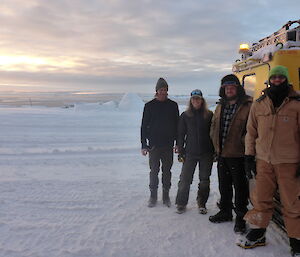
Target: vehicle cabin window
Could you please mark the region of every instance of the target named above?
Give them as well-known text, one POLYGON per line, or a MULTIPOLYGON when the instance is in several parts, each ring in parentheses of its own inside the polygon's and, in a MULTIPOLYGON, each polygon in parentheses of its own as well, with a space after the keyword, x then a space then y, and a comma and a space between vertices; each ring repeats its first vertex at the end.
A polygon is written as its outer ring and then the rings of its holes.
POLYGON ((243 81, 243 86, 245 90, 247 95, 254 97, 255 88, 256 82, 256 75, 254 74, 250 74, 252 75, 248 75, 244 76, 243 81))

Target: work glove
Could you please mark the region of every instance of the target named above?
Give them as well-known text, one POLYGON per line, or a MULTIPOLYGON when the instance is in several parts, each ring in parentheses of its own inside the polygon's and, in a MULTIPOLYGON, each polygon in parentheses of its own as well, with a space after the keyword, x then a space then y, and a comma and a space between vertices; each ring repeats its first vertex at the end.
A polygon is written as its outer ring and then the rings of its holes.
POLYGON ((176 144, 173 148, 173 152, 175 153, 179 153, 179 148, 176 144))
POLYGON ((214 153, 213 158, 213 162, 218 162, 219 157, 217 153, 214 153))
POLYGON ((142 148, 141 150, 141 154, 144 156, 146 156, 149 151, 147 148, 142 148))
POLYGON ((146 156, 151 150, 149 146, 147 145, 143 147, 142 146, 141 152, 143 156, 146 156))
POLYGON ((185 159, 185 154, 183 154, 179 153, 178 156, 178 162, 180 162, 184 163, 185 159))
POLYGON ((249 155, 245 155, 244 160, 245 158, 245 165, 244 163, 246 175, 249 180, 256 176, 256 163, 255 156, 249 155))

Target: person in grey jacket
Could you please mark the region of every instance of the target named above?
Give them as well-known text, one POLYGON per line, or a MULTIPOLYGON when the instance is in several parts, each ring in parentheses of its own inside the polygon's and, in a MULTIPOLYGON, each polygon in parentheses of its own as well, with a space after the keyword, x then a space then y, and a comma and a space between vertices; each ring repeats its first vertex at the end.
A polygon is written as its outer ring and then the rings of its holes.
POLYGON ((183 161, 182 172, 181 170, 180 180, 178 184, 178 190, 176 199, 177 213, 181 213, 185 212, 189 196, 190 186, 192 183, 194 174, 197 164, 199 165, 199 179, 197 199, 198 207, 201 214, 207 214, 206 203, 209 197, 210 185, 210 178, 213 161, 214 148, 209 135, 211 121, 213 114, 210 110, 207 109, 207 105, 202 93, 198 88, 192 92, 187 111, 183 112, 180 117, 178 128, 178 140, 177 138, 179 157, 179 161, 183 161))

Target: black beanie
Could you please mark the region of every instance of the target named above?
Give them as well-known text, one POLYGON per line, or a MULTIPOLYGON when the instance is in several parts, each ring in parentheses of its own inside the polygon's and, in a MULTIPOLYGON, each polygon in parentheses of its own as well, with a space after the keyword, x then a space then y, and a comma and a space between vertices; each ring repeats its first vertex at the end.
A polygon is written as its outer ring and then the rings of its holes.
POLYGON ((237 76, 233 74, 231 74, 224 76, 221 80, 221 86, 219 90, 219 96, 222 98, 226 97, 225 96, 225 90, 226 84, 229 85, 235 84, 237 87, 237 96, 240 98, 244 96, 245 96, 245 91, 240 82, 237 76))
POLYGON ((230 74, 225 76, 221 79, 221 86, 225 86, 226 84, 227 83, 232 82, 234 83, 229 83, 232 84, 237 84, 235 85, 239 86, 241 85, 239 79, 234 74, 230 74))
POLYGON ((157 91, 162 88, 166 88, 168 91, 168 85, 165 79, 161 78, 159 78, 156 84, 156 89, 155 87, 156 91, 157 91))

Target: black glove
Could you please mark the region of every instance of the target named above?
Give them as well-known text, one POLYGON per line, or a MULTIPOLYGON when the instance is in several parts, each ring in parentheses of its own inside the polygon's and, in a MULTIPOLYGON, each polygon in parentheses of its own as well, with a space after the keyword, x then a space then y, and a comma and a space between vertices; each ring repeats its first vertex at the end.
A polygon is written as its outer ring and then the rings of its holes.
POLYGON ((245 169, 246 175, 249 180, 256 176, 256 163, 255 156, 249 155, 245 155, 245 169))
POLYGON ((217 153, 214 153, 213 158, 213 162, 218 162, 219 157, 217 153))
POLYGON ((185 160, 185 154, 183 154, 179 153, 178 156, 178 162, 182 162, 182 164, 185 160))

